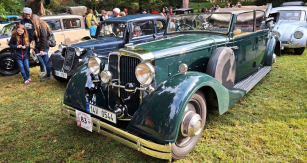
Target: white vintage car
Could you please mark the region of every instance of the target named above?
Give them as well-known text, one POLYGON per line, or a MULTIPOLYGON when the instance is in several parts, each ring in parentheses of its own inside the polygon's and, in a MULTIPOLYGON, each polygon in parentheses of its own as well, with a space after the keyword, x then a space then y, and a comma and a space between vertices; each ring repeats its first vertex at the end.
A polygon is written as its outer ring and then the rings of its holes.
POLYGON ((296 54, 301 55, 304 51, 306 46, 307 38, 307 21, 306 23, 307 18, 306 13, 307 15, 307 7, 306 7, 304 2, 301 2, 298 1, 294 2, 287 2, 283 3, 280 7, 273 8, 270 12, 271 16, 275 17, 275 21, 276 23, 273 30, 273 34, 280 38, 279 39, 281 43, 281 47, 282 51, 285 48, 289 48, 293 49, 296 54))

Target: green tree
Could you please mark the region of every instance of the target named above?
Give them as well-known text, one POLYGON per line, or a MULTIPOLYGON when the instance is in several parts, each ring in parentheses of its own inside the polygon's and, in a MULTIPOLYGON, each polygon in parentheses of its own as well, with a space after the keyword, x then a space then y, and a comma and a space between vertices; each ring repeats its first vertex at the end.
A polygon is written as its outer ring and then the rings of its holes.
POLYGON ((21 14, 22 10, 22 9, 24 6, 24 2, 20 3, 20 0, 0 0, 0 16, 3 17, 6 15, 8 15, 12 14, 17 15, 21 14))

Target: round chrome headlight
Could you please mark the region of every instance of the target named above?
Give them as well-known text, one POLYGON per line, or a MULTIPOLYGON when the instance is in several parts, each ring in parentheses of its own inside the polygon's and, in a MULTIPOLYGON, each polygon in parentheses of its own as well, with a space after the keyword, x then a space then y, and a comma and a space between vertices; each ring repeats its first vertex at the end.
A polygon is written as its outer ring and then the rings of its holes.
POLYGON ((90 70, 94 75, 98 75, 100 71, 100 64, 102 61, 97 57, 90 57, 88 61, 88 66, 90 70))
POLYGON ((83 54, 84 54, 84 53, 86 49, 84 48, 77 47, 76 50, 76 55, 79 56, 83 54))
POLYGON ((135 70, 135 74, 138 81, 142 84, 146 85, 151 84, 151 83, 153 79, 155 74, 155 70, 153 66, 149 63, 142 63, 138 65, 137 66, 135 70))
POLYGON ((303 32, 299 31, 297 31, 294 33, 294 37, 297 39, 299 39, 303 37, 303 32))
POLYGON ((60 52, 64 52, 62 51, 68 46, 61 44, 59 44, 58 49, 60 52))
POLYGON ((103 71, 100 73, 101 83, 104 84, 108 83, 112 78, 112 75, 110 71, 106 70, 104 71, 103 71))
POLYGON ((279 32, 275 31, 273 31, 273 35, 277 36, 279 38, 281 36, 279 32))

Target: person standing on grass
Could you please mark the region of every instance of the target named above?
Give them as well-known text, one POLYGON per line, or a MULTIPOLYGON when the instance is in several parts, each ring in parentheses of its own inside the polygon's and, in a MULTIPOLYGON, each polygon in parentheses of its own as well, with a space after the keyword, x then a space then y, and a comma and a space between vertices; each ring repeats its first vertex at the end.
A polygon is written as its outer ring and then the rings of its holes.
MULTIPOLYGON (((27 28, 28 38, 30 45, 33 45, 33 47, 29 46, 34 49, 35 48, 34 45, 34 29, 35 31, 33 23, 31 18, 32 12, 31 8, 26 7, 24 8, 23 9, 24 18, 21 19, 20 23, 25 26, 26 30, 27 28)), ((39 75, 37 76, 40 77, 41 77, 45 75, 45 66, 43 61, 41 60, 39 60, 40 70, 41 71, 39 75)), ((28 51, 29 49, 28 54, 30 54, 30 49, 29 47, 28 51)))
POLYGON ((90 31, 90 35, 91 37, 95 37, 97 28, 97 25, 96 27, 94 22, 92 22, 92 25, 89 30, 90 31))
POLYGON ((93 11, 94 10, 90 9, 88 14, 86 18, 86 23, 89 29, 92 25, 92 21, 93 23, 94 21, 95 25, 98 25, 96 18, 93 13, 93 11))
POLYGON ((32 16, 32 20, 34 25, 35 32, 34 30, 34 38, 35 42, 36 52, 38 54, 38 58, 44 62, 47 72, 47 74, 41 78, 40 79, 41 83, 43 81, 50 80, 51 78, 51 66, 48 64, 47 63, 49 59, 48 50, 49 52, 48 36, 50 35, 51 31, 51 30, 49 26, 45 21, 41 19, 35 14, 33 14, 32 16))
POLYGON ((14 58, 17 62, 21 72, 21 74, 24 80, 24 82, 27 86, 30 82, 34 82, 30 79, 29 62, 29 44, 29 40, 27 31, 25 27, 26 26, 19 24, 21 25, 17 25, 15 29, 12 33, 11 40, 10 38, 9 44, 12 53, 11 54, 12 58, 14 58))

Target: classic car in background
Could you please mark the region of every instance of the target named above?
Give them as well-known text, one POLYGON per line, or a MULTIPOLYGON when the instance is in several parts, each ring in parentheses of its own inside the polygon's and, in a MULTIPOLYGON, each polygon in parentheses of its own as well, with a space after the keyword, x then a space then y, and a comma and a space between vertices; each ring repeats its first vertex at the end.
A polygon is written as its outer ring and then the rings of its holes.
POLYGON ((17 15, 6 15, 5 18, 0 18, 0 30, 6 25, 15 21, 19 21, 20 19, 21 18, 17 15))
POLYGON ((274 57, 274 53, 280 53, 280 48, 275 44, 279 44, 277 38, 272 36, 268 27, 261 26, 266 10, 266 6, 248 8, 232 9, 232 13, 222 9, 209 16, 201 13, 184 15, 176 15, 168 19, 170 25, 175 20, 180 20, 181 31, 169 31, 163 39, 136 45, 129 44, 124 48, 110 52, 107 63, 104 67, 104 60, 95 56, 89 57, 88 63, 81 66, 71 78, 67 85, 61 110, 64 116, 77 121, 77 125, 90 131, 94 130, 106 136, 110 136, 116 140, 148 155, 163 159, 180 159, 184 157, 194 148, 202 134, 206 120, 207 110, 217 109, 221 115, 230 108, 258 83, 271 70, 274 57))
POLYGON ((281 47, 282 51, 285 48, 289 48, 293 49, 295 53, 301 55, 304 51, 306 46, 307 40, 307 21, 306 23, 307 18, 306 16, 307 8, 304 2, 288 2, 281 5, 284 7, 277 7, 272 9, 271 12, 271 16, 275 17, 275 22, 276 22, 273 30, 273 34, 277 36, 281 42, 281 47))
MULTIPOLYGON (((92 38, 89 35, 89 31, 85 29, 84 20, 82 16, 74 15, 54 15, 50 16, 43 16, 40 18, 48 23, 55 37, 57 46, 55 47, 51 47, 49 51, 49 56, 53 51, 57 50, 58 46, 62 43, 68 45, 84 40, 88 40, 92 38)), ((10 48, 8 45, 9 40, 11 36, 11 33, 15 27, 18 22, 14 22, 5 26, 1 31, 0 42, 0 74, 5 75, 11 75, 15 74, 19 72, 19 68, 17 64, 14 59, 9 55, 11 55, 10 48)))
POLYGON ((173 14, 175 15, 182 14, 187 14, 194 13, 194 9, 192 8, 177 8, 173 10, 173 14))
POLYGON ((62 10, 66 13, 72 14, 75 15, 84 16, 85 14, 86 12, 87 14, 87 7, 85 6, 68 6, 66 7, 62 10))
POLYGON ((69 79, 75 72, 77 68, 84 64, 89 56, 92 56, 92 52, 91 48, 94 49, 95 55, 97 55, 99 58, 107 60, 108 54, 112 51, 124 47, 125 44, 130 43, 136 44, 144 42, 152 41, 158 39, 162 37, 164 33, 164 29, 166 22, 165 18, 159 15, 128 15, 128 16, 116 18, 108 19, 102 22, 97 29, 97 38, 91 40, 73 44, 69 45, 61 44, 56 52, 50 57, 49 62, 52 67, 53 75, 55 79, 61 82, 67 82, 69 79), (135 32, 138 32, 138 35, 135 35, 135 32))

